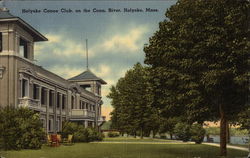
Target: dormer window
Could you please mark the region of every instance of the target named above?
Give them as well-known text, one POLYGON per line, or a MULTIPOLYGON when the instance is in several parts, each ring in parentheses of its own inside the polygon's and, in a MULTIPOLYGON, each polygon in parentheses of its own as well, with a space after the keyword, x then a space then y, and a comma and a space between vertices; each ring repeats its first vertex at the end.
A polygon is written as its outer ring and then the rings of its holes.
POLYGON ((20 56, 28 59, 28 42, 21 38, 20 37, 20 41, 19 50, 20 56))

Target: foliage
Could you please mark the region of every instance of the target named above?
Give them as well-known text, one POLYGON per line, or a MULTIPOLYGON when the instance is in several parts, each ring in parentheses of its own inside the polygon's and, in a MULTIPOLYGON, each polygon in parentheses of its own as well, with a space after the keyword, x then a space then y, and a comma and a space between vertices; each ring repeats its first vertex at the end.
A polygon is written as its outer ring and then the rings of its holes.
POLYGON ((111 120, 107 121, 101 126, 102 131, 103 130, 110 130, 111 128, 111 124, 112 124, 111 120))
POLYGON ((193 124, 191 127, 190 131, 191 135, 191 140, 195 142, 197 144, 201 144, 204 138, 206 131, 201 124, 193 124))
POLYGON ((203 140, 206 132, 202 125, 195 123, 191 125, 185 122, 178 122, 174 128, 174 133, 178 139, 179 139, 185 142, 190 140, 196 142, 194 143, 198 144, 202 143, 203 140))
POLYGON ((66 121, 64 122, 63 123, 62 130, 61 134, 62 132, 62 137, 65 138, 69 137, 68 136, 68 135, 73 134, 78 131, 78 125, 75 123, 67 121, 66 121))
POLYGON ((177 123, 174 129, 174 133, 178 139, 182 140, 184 142, 189 141, 191 139, 191 135, 190 130, 191 126, 190 125, 186 123, 180 122, 181 123, 177 123))
POLYGON ((38 114, 31 110, 26 108, 18 108, 6 107, 1 109, 0 110, 0 133, 1 147, 6 150, 15 149, 13 150, 26 149, 37 149, 41 148, 42 144, 42 139, 43 141, 45 137, 45 133, 40 120, 39 114, 38 114))
POLYGON ((186 117, 189 123, 196 122, 201 123, 208 120, 221 120, 221 155, 226 156, 226 125, 228 120, 235 120, 235 116, 245 108, 248 92, 248 76, 249 66, 247 61, 250 47, 249 38, 249 1, 245 0, 240 1, 228 0, 211 0, 207 1, 199 0, 195 1, 185 0, 180 0, 165 13, 167 18, 159 24, 159 29, 149 41, 149 45, 144 48, 146 56, 145 63, 151 65, 150 74, 151 78, 149 79, 151 86, 153 100, 152 104, 160 108, 162 116, 173 117, 181 115, 186 117))
POLYGON ((111 122, 112 120, 111 128, 119 130, 122 133, 127 133, 131 135, 136 135, 137 132, 139 132, 142 138, 144 134, 149 134, 151 130, 158 130, 159 126, 159 122, 158 111, 154 108, 148 105, 149 101, 147 94, 148 81, 147 83, 148 72, 147 68, 138 63, 137 62, 132 69, 128 70, 124 77, 119 79, 116 85, 111 87, 108 97, 112 99, 111 104, 114 108, 111 114, 111 122))
POLYGON ((172 118, 162 118, 159 131, 161 133, 166 133, 170 134, 171 140, 172 138, 172 136, 174 132, 174 129, 177 123, 181 121, 179 117, 176 117, 172 118))
POLYGON ((241 129, 245 129, 248 130, 249 135, 250 133, 250 107, 246 108, 246 110, 244 110, 239 114, 239 118, 238 122, 241 126, 241 129))
POLYGON ((104 136, 99 132, 91 128, 84 128, 84 126, 73 122, 72 122, 67 121, 63 123, 62 134, 62 135, 65 139, 70 133, 71 135, 72 133, 74 142, 84 142, 99 141, 103 140, 103 138, 104 136))
POLYGON ((207 127, 209 128, 205 128, 207 136, 208 135, 219 135, 220 133, 220 128, 216 127, 207 127))
POLYGON ((119 137, 119 133, 117 132, 108 132, 108 137, 119 137))

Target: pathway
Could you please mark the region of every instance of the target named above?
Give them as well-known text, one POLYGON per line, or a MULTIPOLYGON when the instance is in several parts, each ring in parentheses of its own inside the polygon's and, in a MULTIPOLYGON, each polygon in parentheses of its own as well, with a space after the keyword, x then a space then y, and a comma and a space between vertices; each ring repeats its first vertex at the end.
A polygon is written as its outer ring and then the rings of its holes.
MULTIPOLYGON (((235 149, 245 151, 247 151, 248 153, 249 149, 248 148, 235 146, 231 145, 227 145, 227 148, 235 149)), ((216 146, 219 147, 220 145, 221 144, 213 143, 201 143, 203 144, 212 146, 216 146)))

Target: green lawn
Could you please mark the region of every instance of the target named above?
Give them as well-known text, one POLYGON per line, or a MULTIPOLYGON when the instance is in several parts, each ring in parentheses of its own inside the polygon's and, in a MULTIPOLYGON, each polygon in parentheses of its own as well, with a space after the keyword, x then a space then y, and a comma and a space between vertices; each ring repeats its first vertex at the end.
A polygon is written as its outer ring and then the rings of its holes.
POLYGON ((124 142, 139 142, 137 141, 142 142, 172 142, 176 140, 157 139, 150 138, 146 138, 140 139, 139 137, 135 138, 131 137, 118 137, 110 138, 106 137, 108 138, 104 138, 104 141, 108 141, 108 142, 112 141, 113 143, 113 141, 124 142))
MULTIPOLYGON (((192 158, 196 157, 205 158, 218 158, 219 148, 211 146, 190 144, 114 144, 110 143, 106 144, 96 143, 77 143, 71 146, 49 147, 45 146, 40 150, 32 150, 10 151, 4 151, 0 152, 0 156, 1 155, 7 158, 192 158)), ((247 155, 247 152, 236 150, 231 150, 230 148, 228 158, 243 157, 247 155)))

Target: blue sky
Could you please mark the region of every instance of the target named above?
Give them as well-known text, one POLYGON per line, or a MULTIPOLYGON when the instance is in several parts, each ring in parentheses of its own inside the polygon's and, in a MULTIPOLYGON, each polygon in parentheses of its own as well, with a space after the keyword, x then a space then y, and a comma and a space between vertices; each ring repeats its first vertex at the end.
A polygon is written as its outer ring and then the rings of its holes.
POLYGON ((115 84, 119 78, 124 76, 125 72, 132 67, 135 63, 139 62, 143 63, 144 59, 143 45, 148 42, 149 37, 151 37, 158 28, 158 23, 165 18, 165 10, 175 3, 175 1, 7 1, 6 6, 13 15, 20 17, 48 38, 49 42, 39 42, 35 44, 35 58, 38 64, 55 73, 67 79, 76 75, 82 72, 86 69, 85 42, 86 37, 88 39, 89 57, 89 64, 90 70, 103 79, 109 84, 103 86, 102 91, 104 103, 103 108, 103 114, 108 117, 108 113, 112 110, 109 99, 105 97, 109 92, 110 86, 115 84), (157 9, 159 12, 148 12, 126 13, 122 12, 118 13, 92 13, 75 13, 74 10, 79 9, 88 9, 92 11, 94 8, 101 9, 115 8, 115 9, 132 8, 137 8, 145 10, 147 8, 157 9), (71 9, 74 13, 43 13, 43 9, 62 10, 60 8, 71 9), (22 9, 40 9, 42 13, 22 13, 22 9))

